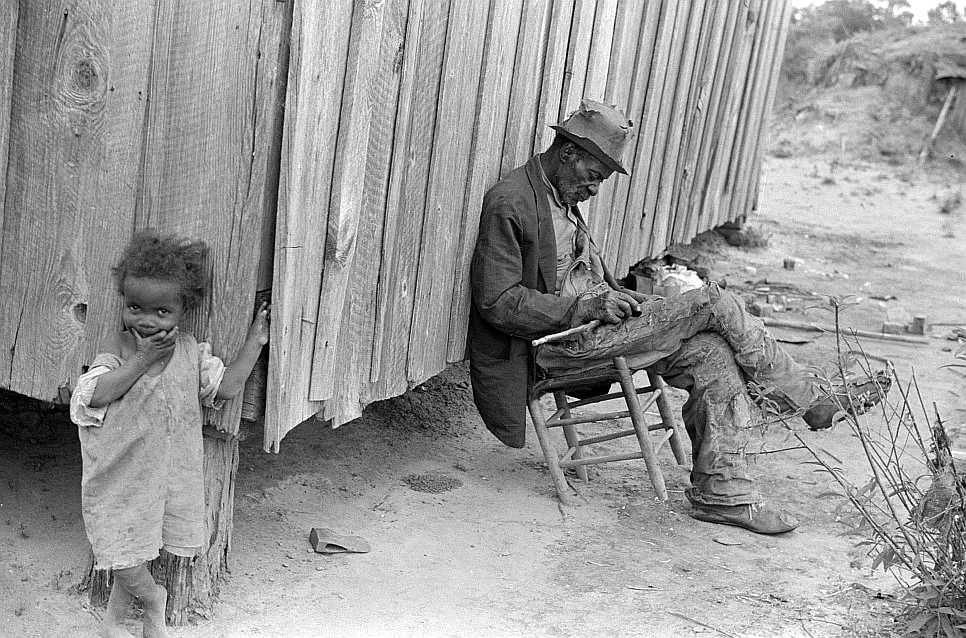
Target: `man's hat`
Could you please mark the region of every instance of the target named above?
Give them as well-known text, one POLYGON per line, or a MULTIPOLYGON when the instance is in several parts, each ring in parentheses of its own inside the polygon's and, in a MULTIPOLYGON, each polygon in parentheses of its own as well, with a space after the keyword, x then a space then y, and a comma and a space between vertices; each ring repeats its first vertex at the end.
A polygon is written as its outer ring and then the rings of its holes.
POLYGON ((616 108, 584 97, 579 108, 560 124, 550 126, 556 131, 594 156, 610 169, 624 174, 628 174, 623 165, 623 158, 625 147, 632 134, 633 123, 616 108))

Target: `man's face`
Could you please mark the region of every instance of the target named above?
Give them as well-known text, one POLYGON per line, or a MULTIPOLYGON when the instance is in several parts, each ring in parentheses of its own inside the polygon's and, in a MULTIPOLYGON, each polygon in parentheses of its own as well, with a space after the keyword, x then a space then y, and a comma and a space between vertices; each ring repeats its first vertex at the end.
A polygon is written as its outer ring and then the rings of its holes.
POLYGON ((560 168, 555 176, 554 185, 558 190, 562 203, 568 206, 572 206, 584 201, 597 194, 600 184, 614 172, 593 156, 569 142, 562 147, 560 154, 560 168))

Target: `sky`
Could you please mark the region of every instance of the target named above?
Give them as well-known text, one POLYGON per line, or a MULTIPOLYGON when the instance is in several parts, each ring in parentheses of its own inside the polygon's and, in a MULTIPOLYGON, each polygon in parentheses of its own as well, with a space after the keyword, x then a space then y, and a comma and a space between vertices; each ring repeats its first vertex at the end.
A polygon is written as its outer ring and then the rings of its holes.
MULTIPOLYGON (((925 22, 928 10, 936 7, 943 0, 908 0, 910 6, 910 10, 914 15, 916 20, 925 22)), ((804 7, 814 5, 823 4, 823 0, 792 0, 793 7, 804 7)), ((965 0, 955 0, 958 9, 962 12, 964 7, 965 0)), ((885 5, 881 1, 879 4, 885 5)))

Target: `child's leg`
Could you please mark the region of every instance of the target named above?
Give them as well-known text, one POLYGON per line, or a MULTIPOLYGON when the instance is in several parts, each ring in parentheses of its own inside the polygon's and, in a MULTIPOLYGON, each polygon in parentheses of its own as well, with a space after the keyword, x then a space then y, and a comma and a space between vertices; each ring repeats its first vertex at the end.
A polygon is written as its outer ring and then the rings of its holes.
POLYGON ((131 634, 123 627, 123 622, 127 616, 132 598, 131 594, 121 585, 119 579, 115 575, 100 634, 104 638, 130 638, 131 634))
POLYGON ((165 612, 167 593, 164 587, 157 585, 147 568, 146 563, 136 567, 114 571, 115 578, 130 595, 138 597, 142 602, 144 613, 144 638, 166 638, 167 634, 165 626, 165 612))

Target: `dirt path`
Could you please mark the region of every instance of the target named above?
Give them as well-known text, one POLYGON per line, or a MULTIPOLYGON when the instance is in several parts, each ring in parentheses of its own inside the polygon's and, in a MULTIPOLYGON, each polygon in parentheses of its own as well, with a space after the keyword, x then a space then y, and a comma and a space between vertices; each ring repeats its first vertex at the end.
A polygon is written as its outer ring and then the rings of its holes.
MULTIPOLYGON (((213 620, 171 630, 175 637, 268 636, 713 636, 889 636, 897 605, 876 592, 895 593, 891 577, 870 570, 870 561, 839 519, 841 500, 821 494, 834 486, 829 476, 814 471, 804 450, 760 456, 756 466, 765 493, 786 503, 804 522, 797 532, 774 539, 690 520, 683 494, 688 474, 663 455, 671 502, 656 503, 640 462, 604 466, 589 485, 576 484, 584 500, 577 508, 558 507, 534 439, 524 451, 505 448, 485 432, 471 405, 466 370, 458 366, 409 395, 372 406, 363 420, 332 432, 310 422, 293 431, 277 456, 262 454, 257 436, 241 444, 231 571, 213 620), (311 552, 306 538, 311 526, 364 536, 373 546, 369 554, 323 556, 311 552), (460 485, 434 494, 411 487, 446 488, 453 478, 460 485)), ((715 273, 737 289, 750 289, 760 280, 787 282, 818 293, 862 297, 845 317, 846 325, 876 331, 885 318, 924 313, 933 321, 966 321, 962 213, 940 214, 938 208, 954 177, 914 176, 899 168, 769 159, 756 224, 771 240, 762 250, 713 245, 715 273), (794 271, 781 269, 788 255, 799 259, 794 271)), ((48 414, 22 425, 39 440, 4 437, 0 464, 0 634, 15 636, 92 636, 97 622, 80 595, 68 591, 85 570, 86 546, 78 504, 79 456, 73 428, 48 414)), ((963 377, 937 366, 951 361, 953 342, 935 338, 925 347, 865 341, 871 352, 892 359, 901 372, 915 366, 924 392, 954 425, 966 421, 963 377)), ((866 475, 856 440, 842 428, 802 436, 837 458, 857 481, 866 475)), ((828 361, 835 345, 829 336, 788 347, 813 365, 828 361)), ((769 433, 769 450, 787 447, 794 441, 785 430, 769 433)), ((830 316, 814 309, 781 316, 827 322, 830 316)), ((3 420, 33 417, 7 411, 3 420)))

